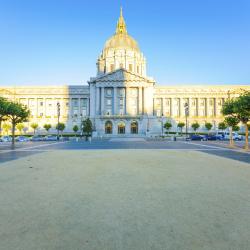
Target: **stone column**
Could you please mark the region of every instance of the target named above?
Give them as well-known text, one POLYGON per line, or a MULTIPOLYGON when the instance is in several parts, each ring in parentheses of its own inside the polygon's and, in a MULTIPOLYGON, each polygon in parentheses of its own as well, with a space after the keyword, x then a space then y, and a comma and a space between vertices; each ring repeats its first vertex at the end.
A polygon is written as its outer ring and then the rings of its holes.
POLYGON ((125 114, 128 115, 129 115, 129 99, 128 94, 129 96, 128 92, 129 94, 129 89, 127 86, 125 89, 125 114))
POLYGON ((205 100, 205 116, 207 119, 208 115, 208 98, 204 98, 205 100))
POLYGON ((170 102, 170 117, 173 117, 173 98, 169 98, 170 102))
POLYGON ((94 84, 90 84, 90 116, 91 118, 95 117, 95 96, 96 98, 95 90, 96 88, 94 84))
POLYGON ((77 118, 79 121, 80 118, 81 113, 82 115, 81 103, 81 99, 82 98, 78 97, 78 114, 77 118))
POLYGON ((139 106, 138 104, 139 109, 138 110, 138 114, 141 115, 143 114, 143 98, 142 87, 139 87, 138 89, 139 93, 138 98, 138 102, 139 106))
POLYGON ((196 102, 196 116, 199 116, 199 98, 195 98, 196 102))
POLYGON ((117 87, 113 87, 113 115, 117 115, 117 87))
POLYGON ((98 87, 96 87, 96 115, 100 115, 100 88, 98 87))
POLYGON ((217 115, 217 98, 213 98, 214 102, 214 117, 218 116, 217 115))
POLYGON ((43 111, 43 118, 42 116, 43 120, 46 116, 46 104, 47 106, 46 99, 48 98, 43 98, 43 104, 44 102, 43 111))
POLYGON ((105 89, 103 86, 101 89, 101 115, 104 115, 105 107, 105 103, 104 102, 105 98, 104 94, 105 95, 104 91, 105 89))

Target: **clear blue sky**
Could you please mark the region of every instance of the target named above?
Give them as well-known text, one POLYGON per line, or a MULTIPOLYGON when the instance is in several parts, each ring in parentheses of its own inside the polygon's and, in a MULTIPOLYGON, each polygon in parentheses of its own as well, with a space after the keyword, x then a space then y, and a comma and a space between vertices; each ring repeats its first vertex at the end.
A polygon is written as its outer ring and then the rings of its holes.
POLYGON ((153 76, 160 85, 207 84, 250 84, 250 0, 159 0, 149 1, 135 0, 118 1, 52 0, 0 0, 0 85, 48 85, 71 84, 83 84, 92 76, 96 74, 96 60, 105 42, 114 33, 121 3, 122 4, 129 34, 133 36, 139 43, 141 49, 147 59, 148 65, 148 75, 153 76))

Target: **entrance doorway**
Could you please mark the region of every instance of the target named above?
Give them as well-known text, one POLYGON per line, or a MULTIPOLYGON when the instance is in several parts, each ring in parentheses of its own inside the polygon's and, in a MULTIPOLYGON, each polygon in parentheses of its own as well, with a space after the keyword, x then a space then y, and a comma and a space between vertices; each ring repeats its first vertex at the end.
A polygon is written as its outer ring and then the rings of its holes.
POLYGON ((118 125, 118 134, 125 134, 125 123, 124 122, 120 122, 118 125))
POLYGON ((131 122, 131 134, 138 134, 138 123, 136 121, 132 121, 134 122, 131 122))

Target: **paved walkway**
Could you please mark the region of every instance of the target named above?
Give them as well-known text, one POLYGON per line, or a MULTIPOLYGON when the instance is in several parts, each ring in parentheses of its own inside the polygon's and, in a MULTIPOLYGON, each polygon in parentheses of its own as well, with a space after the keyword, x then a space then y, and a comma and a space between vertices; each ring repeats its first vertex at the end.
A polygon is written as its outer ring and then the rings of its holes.
POLYGON ((145 142, 147 141, 143 138, 136 137, 134 138, 112 138, 108 141, 113 142, 145 142))
POLYGON ((178 249, 193 250, 198 249, 209 250, 213 249, 226 250, 244 250, 249 249, 250 243, 250 180, 250 169, 249 164, 213 155, 199 151, 187 150, 183 151, 165 150, 138 150, 134 149, 120 150, 63 150, 42 151, 0 165, 0 250, 57 250, 79 249, 90 250, 98 249, 117 250, 173 250, 178 249))

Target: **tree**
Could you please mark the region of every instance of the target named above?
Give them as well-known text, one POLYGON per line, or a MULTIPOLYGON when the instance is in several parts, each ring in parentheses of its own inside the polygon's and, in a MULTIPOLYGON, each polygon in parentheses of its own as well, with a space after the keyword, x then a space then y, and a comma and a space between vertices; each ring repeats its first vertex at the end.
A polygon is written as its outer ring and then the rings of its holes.
POLYGON ((0 98, 0 137, 2 134, 2 122, 7 120, 7 111, 6 113, 7 109, 7 106, 8 102, 5 98, 1 97, 0 98))
POLYGON ((63 132, 65 128, 65 124, 63 123, 58 123, 56 126, 56 130, 59 130, 61 132, 61 136, 62 136, 62 132, 63 132))
POLYGON ((208 132, 212 129, 213 125, 211 123, 207 122, 206 121, 205 126, 208 131, 208 132))
POLYGON ((31 127, 34 131, 34 136, 37 128, 38 128, 38 124, 37 123, 33 123, 30 125, 31 127))
POLYGON ((52 124, 44 124, 43 128, 48 132, 46 133, 48 133, 52 126, 50 125, 52 124))
POLYGON ((226 129, 227 127, 225 122, 220 122, 218 125, 218 129, 222 130, 222 131, 226 129))
POLYGON ((14 149, 15 145, 15 129, 17 124, 20 123, 28 121, 28 117, 30 116, 30 111, 26 108, 28 107, 21 105, 23 104, 13 102, 9 102, 7 106, 7 111, 6 109, 8 119, 9 119, 12 125, 12 149, 14 149))
POLYGON ((19 123, 16 125, 17 131, 18 129, 20 136, 22 134, 24 127, 25 127, 23 123, 19 123))
POLYGON ((4 133, 8 135, 11 128, 11 124, 7 123, 4 123, 2 127, 4 132, 4 133))
POLYGON ((93 136, 92 135, 93 128, 91 120, 88 118, 84 120, 83 119, 82 126, 82 131, 85 136, 86 136, 86 141, 89 136, 93 136))
POLYGON ((185 126, 185 123, 183 122, 179 122, 177 125, 178 129, 179 127, 181 131, 181 135, 182 135, 182 131, 184 126, 185 126))
POLYGON ((232 127, 232 129, 234 132, 238 132, 240 129, 241 128, 237 125, 236 125, 232 127))
POLYGON ((229 126, 230 136, 230 146, 233 147, 234 147, 234 143, 232 133, 233 127, 237 126, 238 122, 239 124, 239 119, 237 117, 231 116, 226 116, 225 119, 225 123, 229 126))
POLYGON ((222 108, 222 113, 224 116, 228 116, 237 118, 239 123, 239 121, 243 123, 245 127, 245 149, 247 150, 249 149, 248 140, 249 132, 248 123, 250 120, 250 92, 248 91, 246 91, 238 97, 234 99, 230 99, 224 103, 223 107, 222 108))
POLYGON ((167 135, 168 134, 170 129, 171 129, 172 125, 170 122, 166 122, 164 125, 164 127, 167 131, 167 135))
POLYGON ((248 135, 249 137, 248 123, 250 120, 250 91, 248 92, 246 92, 235 99, 233 108, 234 112, 239 120, 240 121, 244 124, 245 128, 245 149, 248 150, 249 148, 249 144, 248 135))
POLYGON ((76 125, 73 126, 73 130, 75 133, 75 137, 77 133, 79 129, 80 128, 76 125))
POLYGON ((198 122, 196 122, 191 125, 191 126, 195 132, 195 134, 197 130, 200 126, 198 122))

